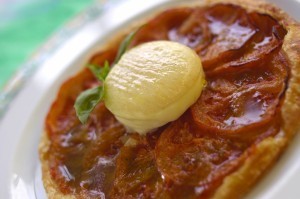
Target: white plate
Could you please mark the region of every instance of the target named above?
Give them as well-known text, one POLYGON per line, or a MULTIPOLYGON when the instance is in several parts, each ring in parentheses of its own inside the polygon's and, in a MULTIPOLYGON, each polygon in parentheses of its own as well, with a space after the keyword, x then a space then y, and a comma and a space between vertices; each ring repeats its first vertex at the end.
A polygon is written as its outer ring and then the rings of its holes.
MULTIPOLYGON (((19 93, 11 100, 10 104, 2 118, 0 125, 0 199, 19 198, 46 198, 41 180, 39 163, 37 150, 40 136, 43 131, 44 119, 51 104, 54 99, 59 88, 62 83, 71 76, 77 73, 87 60, 105 40, 107 35, 113 32, 134 18, 138 18, 141 14, 154 9, 164 4, 169 3, 183 2, 185 0, 154 0, 148 1, 132 0, 120 1, 113 1, 114 5, 102 10, 100 15, 94 15, 89 20, 83 21, 84 25, 76 29, 74 34, 70 34, 64 37, 63 41, 57 42, 63 44, 47 49, 43 49, 47 54, 46 59, 42 59, 44 54, 40 52, 37 57, 41 59, 35 72, 27 78, 25 86, 21 87, 18 84, 23 83, 24 77, 20 78, 13 82, 12 91, 14 89, 17 82, 19 93)), ((248 198, 259 198, 280 199, 284 198, 295 199, 300 198, 300 136, 296 136, 290 146, 276 165, 262 180, 248 196, 248 198)), ((285 10, 296 19, 300 20, 300 0, 270 0, 278 5, 285 10)), ((91 8, 88 12, 95 12, 91 8)))

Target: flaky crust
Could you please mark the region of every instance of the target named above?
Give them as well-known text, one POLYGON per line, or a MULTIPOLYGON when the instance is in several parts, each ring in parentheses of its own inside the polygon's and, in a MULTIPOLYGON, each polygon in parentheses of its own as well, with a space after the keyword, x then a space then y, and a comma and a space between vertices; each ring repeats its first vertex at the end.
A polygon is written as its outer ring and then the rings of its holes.
POLYGON ((47 136, 47 132, 43 133, 39 147, 40 158, 42 167, 42 178, 45 190, 46 190, 48 197, 48 198, 55 199, 74 199, 77 197, 74 195, 65 195, 59 191, 59 188, 56 183, 51 177, 50 174, 50 170, 48 162, 47 153, 48 150, 50 145, 50 141, 47 136))
MULTIPOLYGON (((293 135, 299 131, 300 125, 298 121, 300 117, 300 25, 286 13, 272 4, 259 0, 208 0, 195 3, 181 4, 185 6, 207 6, 219 3, 229 3, 238 5, 249 11, 253 11, 270 15, 278 21, 288 32, 284 39, 283 46, 282 48, 289 63, 291 70, 289 81, 281 109, 282 121, 281 131, 276 137, 268 138, 256 145, 247 155, 247 159, 239 169, 226 177, 220 187, 217 188, 212 198, 216 199, 235 198, 242 198, 268 169, 274 164, 293 136, 293 135)), ((72 199, 77 197, 80 198, 85 197, 82 195, 65 195, 60 192, 56 184, 51 178, 48 164, 47 155, 48 148, 50 143, 46 131, 42 137, 39 149, 42 166, 43 182, 49 198, 57 199, 60 198, 72 199)), ((150 16, 146 16, 143 20, 134 24, 129 28, 122 31, 122 34, 116 35, 106 46, 117 42, 132 29, 147 21, 150 16)), ((162 10, 157 10, 152 16, 160 11, 162 10)))

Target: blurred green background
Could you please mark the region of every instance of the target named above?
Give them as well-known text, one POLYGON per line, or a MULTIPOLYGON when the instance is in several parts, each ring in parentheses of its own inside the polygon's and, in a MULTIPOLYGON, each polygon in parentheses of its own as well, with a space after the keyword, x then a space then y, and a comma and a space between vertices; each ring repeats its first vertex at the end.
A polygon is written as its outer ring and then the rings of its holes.
POLYGON ((89 6, 94 0, 0 0, 0 91, 7 81, 30 56, 44 42, 56 31, 74 16, 89 6))

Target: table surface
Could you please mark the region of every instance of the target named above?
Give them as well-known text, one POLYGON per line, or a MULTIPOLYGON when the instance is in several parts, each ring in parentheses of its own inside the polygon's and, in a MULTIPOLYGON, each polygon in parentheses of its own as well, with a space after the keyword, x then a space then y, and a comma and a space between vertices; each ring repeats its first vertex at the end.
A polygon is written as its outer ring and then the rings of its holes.
POLYGON ((57 0, 5 0, 0 2, 0 78, 0 91, 5 84, 18 69, 35 51, 42 43, 74 16, 89 6, 93 0, 67 0, 63 1, 57 0))

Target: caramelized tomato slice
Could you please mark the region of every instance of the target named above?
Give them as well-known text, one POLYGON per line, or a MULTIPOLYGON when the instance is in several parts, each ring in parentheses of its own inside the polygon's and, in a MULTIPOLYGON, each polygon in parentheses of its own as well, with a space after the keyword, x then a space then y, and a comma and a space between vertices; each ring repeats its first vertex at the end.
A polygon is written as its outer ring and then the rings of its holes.
POLYGON ((156 156, 156 163, 158 168, 165 180, 173 182, 178 185, 185 185, 201 187, 213 186, 219 183, 221 178, 236 168, 242 160, 241 154, 242 154, 249 144, 245 142, 235 142, 234 140, 218 138, 219 137, 211 137, 207 134, 199 129, 193 124, 189 114, 187 112, 181 119, 171 124, 161 135, 159 139, 155 150, 156 156))
POLYGON ((229 5, 218 5, 207 9, 198 9, 193 12, 188 19, 183 22, 177 29, 170 30, 169 35, 169 39, 175 41, 180 42, 195 49, 201 57, 205 68, 209 68, 213 65, 229 60, 241 53, 241 48, 255 33, 255 29, 249 22, 246 11, 238 7, 229 5))
POLYGON ((240 48, 236 50, 230 50, 227 52, 239 56, 234 59, 226 62, 219 60, 218 63, 213 63, 214 65, 212 68, 210 65, 211 63, 207 63, 207 66, 209 66, 208 71, 205 73, 208 75, 219 73, 224 73, 232 72, 237 73, 238 71, 252 68, 253 69, 262 62, 270 61, 270 59, 273 55, 274 51, 278 51, 281 47, 283 38, 286 32, 274 19, 266 15, 260 15, 256 13, 250 13, 248 18, 255 29, 255 34, 240 48))
POLYGON ((160 174, 157 170, 154 157, 154 152, 144 139, 145 138, 138 138, 138 145, 129 146, 125 146, 121 149, 120 153, 117 158, 116 165, 117 165, 115 175, 114 184, 111 192, 109 197, 116 198, 157 198, 164 194, 162 185, 163 181, 160 174))
POLYGON ((207 9, 197 9, 179 26, 169 30, 169 39, 175 41, 182 43, 194 49, 201 56, 204 68, 207 75, 217 72, 225 72, 229 70, 234 70, 235 73, 238 66, 243 68, 255 65, 270 55, 270 53, 281 47, 282 40, 286 32, 275 20, 267 15, 262 15, 255 13, 248 13, 243 9, 239 7, 231 5, 217 5, 207 9))
POLYGON ((55 159, 51 160, 51 164, 50 166, 52 174, 63 188, 63 191, 77 190, 79 192, 87 192, 96 197, 102 195, 107 192, 111 185, 114 175, 115 161, 114 157, 123 145, 122 139, 121 139, 125 132, 125 128, 117 122, 109 111, 105 108, 103 104, 99 104, 93 113, 87 125, 78 125, 63 134, 57 134, 53 137, 52 144, 49 151, 55 159), (74 186, 76 184, 79 186, 74 186))
POLYGON ((198 100, 191 108, 192 115, 197 125, 202 128, 208 130, 227 136, 242 136, 238 133, 242 131, 253 131, 254 137, 258 131, 253 130, 268 124, 274 117, 279 101, 281 95, 285 88, 285 81, 287 77, 287 70, 285 61, 282 56, 277 56, 267 65, 263 63, 257 66, 256 70, 248 70, 244 72, 230 73, 222 77, 218 76, 214 76, 208 79, 207 86, 198 100))
POLYGON ((180 9, 176 9, 168 10, 162 13, 156 17, 148 23, 147 23, 143 26, 141 28, 133 39, 131 45, 135 46, 142 43, 158 40, 168 40, 170 30, 175 29, 192 13, 193 9, 191 8, 184 8, 180 9))

